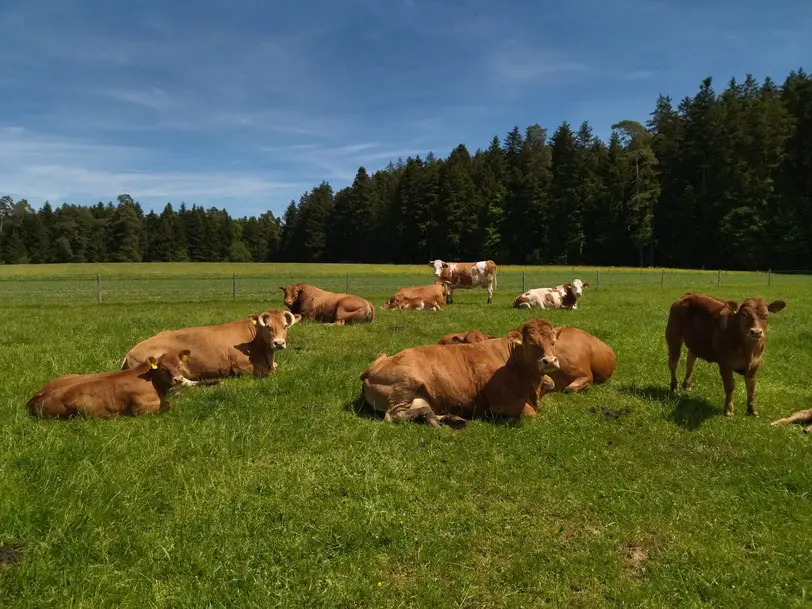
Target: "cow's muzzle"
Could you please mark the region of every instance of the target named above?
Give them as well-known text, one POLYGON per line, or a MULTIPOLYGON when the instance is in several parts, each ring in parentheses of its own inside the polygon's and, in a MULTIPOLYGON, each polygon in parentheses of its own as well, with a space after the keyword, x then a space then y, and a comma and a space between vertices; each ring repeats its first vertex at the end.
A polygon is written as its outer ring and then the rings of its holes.
POLYGON ((272 343, 273 348, 281 350, 286 348, 286 340, 284 339, 275 339, 272 343))
POLYGON ((551 372, 559 369, 560 365, 557 357, 553 356, 548 356, 541 359, 541 363, 542 369, 546 372, 551 372))

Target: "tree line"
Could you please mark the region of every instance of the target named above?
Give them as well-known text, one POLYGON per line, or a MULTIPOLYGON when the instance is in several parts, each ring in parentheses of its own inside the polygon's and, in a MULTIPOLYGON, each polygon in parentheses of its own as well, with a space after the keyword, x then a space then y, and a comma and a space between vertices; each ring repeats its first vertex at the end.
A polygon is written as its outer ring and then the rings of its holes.
POLYGON ((247 261, 421 263, 430 259, 469 260, 492 259, 501 264, 573 264, 743 269, 808 269, 812 232, 812 78, 802 70, 791 72, 780 87, 769 76, 760 83, 750 74, 741 83, 732 78, 720 94, 713 89, 711 77, 703 80, 697 93, 675 104, 669 96, 660 95, 646 124, 624 119, 613 125, 608 143, 595 136, 587 121, 575 129, 565 121, 550 136, 543 126, 514 127, 502 141, 495 136, 488 147, 471 152, 461 143, 444 160, 431 153, 399 160, 371 174, 361 166, 352 184, 336 192, 326 180, 290 203, 280 218, 269 211, 258 217, 232 218, 225 209, 166 205, 162 212, 145 212, 129 195, 120 195, 116 204, 44 206, 36 211, 24 200, 0 199, 0 260, 7 264, 24 263, 128 261, 247 261))

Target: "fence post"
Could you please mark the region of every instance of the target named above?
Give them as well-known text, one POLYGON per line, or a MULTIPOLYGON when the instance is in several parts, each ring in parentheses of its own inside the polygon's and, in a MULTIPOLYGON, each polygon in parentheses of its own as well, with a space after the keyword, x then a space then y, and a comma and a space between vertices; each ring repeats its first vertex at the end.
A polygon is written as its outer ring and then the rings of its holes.
POLYGON ((596 288, 594 289, 598 290, 599 288, 599 281, 600 275, 599 271, 596 271, 596 288))
POLYGON ((237 287, 237 278, 236 273, 233 273, 232 288, 232 299, 236 301, 237 287))
POLYGON ((771 286, 771 269, 768 269, 768 287, 771 286))
POLYGON ((349 293, 349 273, 346 274, 345 283, 345 292, 348 293, 349 293))
POLYGON ((524 270, 522 273, 522 292, 523 294, 526 290, 526 273, 524 270))
POLYGON ((664 282, 664 268, 661 268, 661 278, 660 287, 663 288, 664 282))
POLYGON ((717 287, 719 287, 721 283, 721 269, 719 269, 717 273, 717 287))
POLYGON ((97 274, 97 302, 100 303, 102 302, 102 288, 100 274, 97 274))

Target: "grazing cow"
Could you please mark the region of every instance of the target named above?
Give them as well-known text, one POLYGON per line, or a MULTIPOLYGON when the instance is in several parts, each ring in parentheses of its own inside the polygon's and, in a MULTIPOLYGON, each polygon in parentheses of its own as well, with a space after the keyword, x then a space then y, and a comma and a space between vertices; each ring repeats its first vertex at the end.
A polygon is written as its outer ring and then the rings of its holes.
POLYGON ((498 337, 481 332, 482 331, 476 330, 466 332, 445 334, 438 342, 438 344, 443 345, 447 344, 472 343, 493 339, 498 337))
POLYGON ((279 288, 284 294, 284 302, 286 306, 292 313, 301 315, 306 320, 323 322, 336 325, 370 322, 374 321, 375 309, 371 302, 359 296, 326 291, 312 285, 303 283, 285 285, 279 288))
POLYGON ((159 358, 150 357, 143 363, 133 368, 120 371, 79 375, 73 374, 54 379, 41 388, 27 403, 27 407, 33 416, 41 418, 68 418, 78 415, 107 418, 122 414, 137 416, 148 415, 166 411, 170 406, 166 398, 169 391, 184 382, 181 370, 182 361, 188 359, 191 352, 184 350, 178 353, 172 352, 161 354, 159 358))
POLYGON ((479 287, 487 289, 488 295, 488 304, 492 303, 493 290, 497 285, 496 275, 498 266, 491 260, 480 261, 475 263, 447 262, 438 259, 429 262, 428 266, 434 268, 434 272, 437 282, 449 282, 449 294, 446 300, 447 304, 453 304, 453 289, 468 289, 479 287))
POLYGON ((686 293, 671 305, 665 335, 668 347, 668 360, 671 377, 670 389, 673 394, 677 394, 677 378, 676 373, 683 343, 687 347, 686 372, 681 388, 690 390, 695 360, 699 358, 718 365, 725 392, 725 416, 733 416, 734 372, 745 377, 747 396, 747 415, 758 416, 755 391, 756 387, 756 376, 766 344, 765 332, 768 324, 768 314, 778 312, 785 308, 786 302, 779 300, 768 303, 762 298, 748 298, 740 304, 735 301, 723 301, 712 296, 686 293))
POLYGON ((581 284, 577 288, 574 282, 565 284, 552 288, 538 288, 532 289, 522 294, 515 299, 513 305, 514 308, 541 309, 568 309, 573 310, 577 309, 577 299, 582 292, 582 287, 589 287, 589 282, 581 283, 577 280, 581 284))
MULTIPOLYGON (((558 336, 554 349, 559 365, 558 369, 548 373, 555 386, 551 391, 580 392, 590 387, 595 383, 603 383, 612 376, 616 368, 616 357, 614 351, 602 341, 593 335, 577 328, 563 326, 555 329, 558 336)), ((495 338, 476 330, 467 333, 447 334, 440 340, 439 344, 465 343, 474 343, 495 338)))
POLYGON ((812 431, 812 409, 806 409, 804 410, 800 410, 796 412, 788 417, 775 420, 770 424, 773 426, 792 424, 800 424, 805 434, 812 431))
POLYGON ((468 424, 460 415, 488 414, 513 417, 534 416, 540 397, 554 386, 547 373, 559 368, 553 350, 557 335, 548 321, 535 318, 524 324, 520 332, 514 330, 505 337, 471 344, 425 345, 406 349, 390 357, 381 353, 360 376, 365 400, 377 411, 386 413, 385 420, 393 422, 422 418, 435 427, 444 424, 457 428, 468 424))
POLYGON ((270 310, 258 315, 249 315, 247 319, 216 325, 163 331, 139 343, 128 352, 122 363, 122 369, 132 368, 163 352, 189 348, 194 354, 181 364, 185 379, 182 384, 188 386, 198 385, 201 380, 214 379, 251 373, 256 376, 266 376, 278 368, 275 358, 275 352, 286 348, 287 331, 290 327, 301 320, 301 316, 282 310, 270 310))
POLYGON ((441 309, 450 293, 448 281, 425 286, 409 287, 400 288, 381 308, 388 309, 407 309, 430 310, 436 311, 441 309))

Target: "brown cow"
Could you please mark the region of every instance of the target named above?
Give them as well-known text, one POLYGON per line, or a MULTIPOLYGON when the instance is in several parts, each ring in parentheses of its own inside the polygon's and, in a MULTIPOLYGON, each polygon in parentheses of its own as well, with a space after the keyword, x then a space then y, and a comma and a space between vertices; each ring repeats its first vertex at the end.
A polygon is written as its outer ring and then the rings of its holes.
POLYGON ((275 352, 286 348, 287 330, 300 320, 302 316, 279 310, 269 310, 259 315, 249 315, 247 319, 235 321, 219 325, 205 326, 163 331, 139 343, 128 352, 122 363, 122 369, 134 367, 161 353, 185 348, 192 350, 193 354, 182 366, 185 378, 184 385, 192 386, 205 379, 213 379, 250 373, 256 376, 265 376, 277 369, 278 365, 275 361, 275 352))
POLYGON ((83 375, 72 374, 52 380, 44 386, 28 401, 27 406, 33 416, 43 418, 68 418, 79 415, 107 418, 122 414, 130 414, 134 416, 150 415, 165 411, 171 406, 166 398, 168 391, 184 383, 180 364, 191 355, 187 349, 178 353, 172 352, 163 354, 157 359, 152 357, 138 366, 127 370, 83 375))
POLYGON ((686 373, 682 386, 684 390, 690 390, 695 360, 699 358, 718 365, 725 392, 725 416, 733 416, 734 372, 745 377, 747 396, 747 415, 758 416, 755 391, 756 387, 756 376, 766 344, 765 332, 768 324, 768 313, 776 313, 785 308, 786 302, 779 300, 768 303, 760 297, 746 299, 740 304, 735 301, 723 301, 712 296, 687 293, 671 305, 665 335, 668 346, 668 360, 671 377, 671 393, 677 394, 677 378, 676 374, 683 342, 687 348, 686 373))
POLYGON ((797 411, 788 417, 779 419, 772 422, 771 425, 776 426, 790 424, 798 424, 802 426, 804 433, 809 433, 812 429, 812 409, 805 409, 797 411))
POLYGON ((437 343, 441 345, 450 344, 469 343, 481 342, 485 340, 495 339, 496 337, 477 330, 467 332, 453 333, 445 334, 437 343))
POLYGON ((558 362, 552 351, 557 337, 550 323, 541 319, 533 319, 524 324, 520 332, 514 330, 506 337, 469 344, 425 345, 406 349, 391 357, 382 354, 360 375, 364 398, 375 410, 386 413, 385 420, 393 422, 423 418, 434 427, 442 423, 454 427, 462 427, 467 423, 460 415, 488 414, 515 417, 523 415, 534 417, 541 395, 552 388, 552 380, 545 374, 558 368, 558 362))
POLYGON ((284 303, 292 313, 301 315, 303 319, 322 322, 337 325, 370 322, 374 321, 375 309, 371 302, 359 296, 326 291, 312 285, 304 283, 297 283, 278 288, 284 293, 284 303))
MULTIPOLYGON (((562 326, 554 329, 558 336, 554 350, 560 368, 548 374, 556 386, 549 391, 580 392, 597 383, 605 382, 612 376, 616 368, 616 357, 614 351, 602 341, 593 335, 577 328, 562 326)), ((478 331, 473 331, 466 333, 446 334, 438 344, 473 343, 495 338, 478 331)))
POLYGON ((407 309, 430 310, 436 311, 441 309, 450 293, 448 282, 443 282, 426 286, 406 287, 400 289, 384 304, 382 308, 387 309, 407 309))
POLYGON ((453 304, 453 289, 468 289, 479 287, 487 289, 488 295, 488 304, 492 304, 493 289, 497 286, 497 266, 492 260, 486 260, 473 263, 455 262, 446 262, 438 259, 429 262, 428 266, 434 268, 436 282, 449 282, 449 294, 446 300, 447 304, 453 304))

